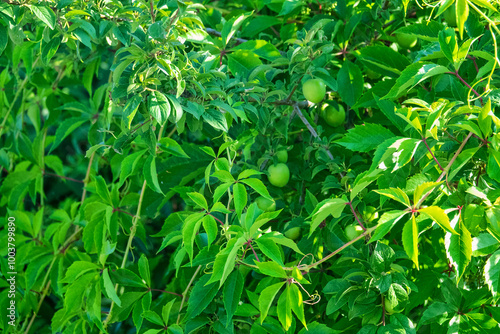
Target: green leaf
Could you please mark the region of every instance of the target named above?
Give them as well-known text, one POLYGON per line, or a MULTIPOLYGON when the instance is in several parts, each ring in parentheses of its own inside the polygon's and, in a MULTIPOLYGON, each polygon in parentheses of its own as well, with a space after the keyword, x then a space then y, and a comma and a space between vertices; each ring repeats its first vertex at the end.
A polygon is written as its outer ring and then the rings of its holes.
POLYGON ((269 258, 277 263, 282 266, 284 266, 280 248, 273 241, 273 240, 266 238, 262 237, 255 240, 260 250, 269 258))
POLYGON ((263 262, 258 262, 254 260, 255 262, 262 274, 273 277, 281 278, 285 278, 286 279, 288 277, 285 271, 280 265, 275 262, 271 261, 263 262))
POLYGON ((221 31, 221 36, 224 48, 227 45, 229 41, 240 27, 245 20, 252 14, 250 13, 246 13, 241 15, 232 18, 226 22, 225 22, 221 31))
POLYGON ((122 116, 123 119, 126 123, 129 130, 131 126, 131 125, 139 106, 142 101, 142 96, 138 94, 131 99, 130 98, 124 108, 122 116))
POLYGON ((373 71, 395 78, 397 78, 406 67, 410 65, 409 59, 389 47, 381 45, 375 45, 362 48, 359 51, 360 55, 359 58, 363 63, 367 67, 373 71))
POLYGON ((112 206, 113 204, 110 193, 107 187, 106 182, 103 177, 99 175, 100 176, 95 177, 96 189, 97 194, 101 197, 104 201, 112 206))
POLYGON ((258 55, 253 52, 248 51, 244 50, 238 50, 228 55, 228 67, 232 74, 235 76, 239 75, 246 79, 249 75, 251 71, 261 65, 263 64, 258 55))
POLYGON ((65 138, 71 134, 75 130, 81 126, 89 120, 87 119, 83 119, 80 117, 73 117, 63 121, 57 128, 55 135, 55 139, 49 151, 49 154, 59 146, 65 138))
POLYGON ((334 142, 349 149, 353 151, 364 152, 368 152, 375 149, 379 145, 388 139, 393 138, 394 134, 389 130, 387 128, 377 124, 367 123, 360 126, 356 126, 348 131, 348 133, 342 138, 334 142))
POLYGON ((451 227, 448 215, 446 214, 444 210, 439 207, 435 206, 431 206, 431 207, 422 208, 418 210, 419 212, 424 214, 427 216, 439 225, 447 232, 449 232, 453 234, 458 235, 458 233, 451 227))
POLYGON ((248 179, 243 179, 238 182, 244 183, 253 189, 262 196, 268 199, 273 200, 266 187, 262 181, 258 179, 254 178, 246 178, 248 179))
POLYGON ((116 292, 112 282, 109 276, 108 269, 109 268, 105 268, 103 271, 102 276, 105 290, 108 297, 120 307, 121 307, 121 301, 116 292))
POLYGON ((434 20, 430 20, 423 23, 414 23, 396 30, 395 33, 403 33, 417 36, 419 38, 424 40, 433 42, 434 41, 438 41, 439 33, 444 29, 444 25, 434 20))
POLYGON ((462 38, 463 40, 463 34, 465 23, 466 22, 469 15, 469 6, 467 0, 456 0, 455 5, 456 3, 457 24, 461 40, 462 38))
POLYGON ((85 292, 91 284, 96 282, 95 281, 98 276, 96 273, 88 273, 81 276, 70 284, 67 289, 64 295, 64 299, 65 313, 70 314, 75 311, 79 311, 82 306, 83 302, 83 297, 85 292))
POLYGON ((354 186, 353 187, 351 191, 350 197, 351 203, 355 197, 364 189, 374 181, 378 179, 381 175, 379 174, 383 171, 379 169, 377 169, 368 173, 368 172, 360 178, 355 180, 354 186))
POLYGON ((413 197, 413 202, 416 203, 420 203, 422 197, 430 191, 434 190, 437 187, 443 183, 443 181, 439 182, 426 182, 417 186, 414 192, 413 197))
POLYGON ((185 219, 182 231, 184 246, 190 258, 191 263, 192 262, 193 256, 193 245, 195 237, 201 225, 204 213, 194 213, 185 219))
POLYGON ((244 185, 240 183, 235 183, 233 187, 233 192, 235 209, 237 214, 238 214, 238 217, 241 217, 241 214, 247 203, 247 192, 244 185))
POLYGON ((87 261, 74 261, 67 269, 64 278, 59 282, 64 283, 71 283, 75 281, 81 276, 86 273, 90 271, 96 271, 101 268, 95 264, 87 261))
POLYGON ((447 255, 450 261, 455 267, 457 274, 456 278, 458 283, 465 272, 466 267, 470 263, 472 254, 472 240, 470 232, 467 229, 460 214, 455 217, 457 218, 452 221, 454 230, 456 234, 447 233, 445 236, 445 246, 447 255))
POLYGON ((358 66, 348 60, 344 62, 342 67, 338 73, 337 78, 338 92, 343 102, 352 107, 361 96, 363 91, 363 86, 364 82, 362 73, 358 66))
POLYGON ((262 291, 260 295, 258 300, 260 315, 260 323, 263 324, 265 319, 267 316, 270 307, 273 302, 276 295, 281 288, 285 283, 286 282, 280 282, 267 287, 262 291))
POLYGON ((204 230, 206 231, 208 240, 208 245, 211 245, 215 240, 217 236, 218 230, 217 224, 214 218, 210 215, 206 215, 203 219, 203 222, 202 222, 204 230))
MULTIPOLYGON (((48 65, 53 56, 56 54, 61 42, 60 38, 55 37, 51 39, 48 43, 43 46, 42 51, 42 59, 43 63, 48 65)), ((1 52, 1 46, 0 48, 0 54, 1 52)))
POLYGON ((384 213, 380 218, 378 222, 377 228, 371 238, 369 243, 379 240, 385 236, 399 220, 403 218, 408 212, 399 210, 393 210, 384 213))
POLYGON ((137 152, 130 154, 125 157, 121 163, 120 175, 119 180, 120 178, 119 187, 121 187, 122 186, 128 177, 134 174, 137 170, 138 165, 141 160, 142 157, 147 150, 142 150, 137 152))
POLYGON ((455 30, 451 28, 446 28, 439 33, 439 42, 441 50, 450 63, 454 63, 458 52, 458 46, 455 34, 455 30))
POLYGON ((487 256, 494 252, 500 246, 500 242, 488 233, 481 233, 476 237, 472 239, 472 254, 474 257, 481 256, 487 256))
POLYGON ((280 296, 278 300, 277 308, 278 318, 284 329, 288 331, 291 326, 292 322, 292 308, 290 294, 290 286, 286 286, 284 292, 280 296))
POLYGON ((239 45, 233 48, 233 50, 247 50, 252 52, 264 59, 271 61, 281 57, 279 50, 272 44, 266 41, 262 40, 250 40, 239 45))
POLYGON ((154 156, 150 155, 145 161, 143 170, 144 176, 148 185, 152 190, 157 192, 163 194, 163 192, 158 181, 158 176, 156 168, 156 159, 154 156))
POLYGON ((151 310, 147 310, 143 312, 142 317, 154 324, 161 326, 165 326, 161 317, 155 312, 151 310))
POLYGON ((174 156, 186 158, 190 158, 184 151, 180 145, 174 140, 170 138, 165 137, 160 139, 159 144, 160 149, 163 151, 173 155, 174 156))
POLYGON ((495 180, 495 181, 500 182, 500 151, 497 151, 490 148, 488 151, 488 159, 487 170, 488 176, 495 180))
POLYGON ((205 198, 202 194, 195 192, 191 192, 186 194, 199 206, 207 211, 208 211, 208 204, 205 198))
POLYGON ((142 254, 138 262, 138 267, 140 275, 143 278, 146 283, 148 287, 151 286, 151 279, 150 274, 149 263, 147 257, 143 254, 142 254))
POLYGON ((8 30, 5 26, 1 25, 0 26, 0 54, 1 56, 6 47, 8 42, 8 30))
POLYGON ((311 216, 312 220, 309 235, 310 237, 312 234, 322 221, 323 222, 330 214, 335 218, 339 218, 346 205, 346 201, 339 198, 333 199, 328 199, 321 202, 317 205, 314 211, 311 216))
POLYGON ((410 90, 423 81, 434 76, 442 74, 449 72, 449 69, 443 66, 435 64, 422 62, 418 62, 408 66, 402 73, 400 77, 396 81, 396 83, 391 90, 383 99, 396 99, 406 94, 410 90))
POLYGON ((493 296, 497 297, 500 292, 500 250, 492 254, 486 262, 484 269, 484 274, 485 280, 493 296))
POLYGON ((236 257, 241 246, 246 243, 246 239, 242 236, 242 237, 236 239, 236 238, 231 239, 227 244, 227 247, 220 252, 216 257, 213 267, 213 273, 210 279, 209 283, 215 282, 220 280, 220 286, 222 286, 229 275, 234 269, 236 260, 236 257))
POLYGON ((384 196, 388 197, 401 203, 410 208, 411 204, 409 198, 406 193, 402 190, 398 188, 390 188, 388 189, 379 189, 373 190, 377 193, 384 196))
POLYGON ((293 312, 301 322, 307 330, 307 326, 304 313, 304 306, 302 294, 297 285, 296 284, 292 284, 289 286, 290 290, 289 295, 291 306, 293 312))
POLYGON ((223 294, 224 307, 227 315, 226 327, 228 327, 232 320, 232 318, 239 304, 241 297, 243 289, 244 283, 244 278, 239 270, 234 270, 228 277, 224 285, 223 294))
POLYGON ((38 6, 30 5, 29 7, 34 14, 42 21, 48 26, 49 26, 51 30, 54 30, 56 23, 56 17, 53 11, 49 7, 43 6, 38 6))
POLYGON ((419 269, 418 258, 418 234, 419 236, 418 227, 414 215, 412 215, 411 219, 407 222, 403 228, 402 238, 403 246, 407 254, 410 258, 415 264, 417 269, 419 269))
POLYGON ((203 275, 194 286, 189 298, 188 308, 186 314, 188 319, 194 318, 202 312, 212 301, 219 290, 218 284, 213 283, 208 285, 207 283, 210 277, 209 275, 203 275))
POLYGON ((162 317, 164 325, 169 323, 170 313, 173 305, 176 300, 174 299, 173 299, 162 307, 162 317))
POLYGON ((167 121, 171 111, 171 107, 169 101, 165 95, 158 91, 153 91, 149 97, 149 111, 150 115, 154 117, 160 125, 164 125, 166 121, 167 121))

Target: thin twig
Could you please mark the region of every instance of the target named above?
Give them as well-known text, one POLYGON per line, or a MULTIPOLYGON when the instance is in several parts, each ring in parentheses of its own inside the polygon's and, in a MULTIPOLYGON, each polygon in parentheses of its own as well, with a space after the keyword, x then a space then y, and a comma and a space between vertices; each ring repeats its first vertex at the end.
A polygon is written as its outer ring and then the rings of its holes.
POLYGON ((434 160, 437 164, 441 170, 442 171, 444 171, 444 169, 439 162, 431 150, 431 149, 427 143, 425 136, 424 138, 423 136, 422 140, 424 143, 429 152, 434 160))
POLYGON ((351 201, 346 203, 347 204, 348 204, 356 220, 363 230, 366 231, 366 227, 364 226, 359 218, 356 213, 354 209, 351 201))
POLYGON ((183 307, 188 291, 194 280, 201 268, 201 265, 199 265, 192 277, 182 295, 183 296, 179 310, 178 316, 176 324, 179 324, 181 315, 181 313, 180 313, 183 307))

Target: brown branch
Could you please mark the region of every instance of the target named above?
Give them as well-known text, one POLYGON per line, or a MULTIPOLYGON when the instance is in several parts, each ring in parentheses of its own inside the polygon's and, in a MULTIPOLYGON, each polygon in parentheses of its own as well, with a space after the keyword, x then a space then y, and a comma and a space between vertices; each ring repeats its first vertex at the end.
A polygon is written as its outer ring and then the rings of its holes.
POLYGON ((347 204, 348 204, 351 210, 351 211, 353 214, 358 223, 362 228, 365 232, 366 231, 366 227, 364 226, 359 218, 356 213, 354 209, 351 201, 346 203, 347 204))
POLYGON ((63 179, 79 183, 85 183, 81 180, 79 180, 72 178, 60 175, 52 173, 44 172, 46 171, 42 170, 42 174, 44 175, 53 176, 63 179))
POLYGON ((425 137, 423 137, 422 140, 424 143, 429 152, 434 160, 437 164, 441 170, 442 171, 444 171, 444 169, 439 162, 431 150, 431 149, 428 145, 425 137))

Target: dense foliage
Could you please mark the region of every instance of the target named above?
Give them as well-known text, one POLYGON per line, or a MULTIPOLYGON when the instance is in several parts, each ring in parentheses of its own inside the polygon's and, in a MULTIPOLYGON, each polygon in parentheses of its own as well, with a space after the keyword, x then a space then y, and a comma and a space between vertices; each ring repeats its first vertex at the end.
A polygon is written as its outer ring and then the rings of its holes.
POLYGON ((430 3, 405 0, 233 0, 209 1, 153 0, 59 1, 3 0, 0 4, 0 238, 1 258, 0 327, 3 333, 301 333, 500 333, 498 304, 500 285, 500 121, 493 110, 500 105, 497 12, 500 7, 497 0, 441 0, 430 3))

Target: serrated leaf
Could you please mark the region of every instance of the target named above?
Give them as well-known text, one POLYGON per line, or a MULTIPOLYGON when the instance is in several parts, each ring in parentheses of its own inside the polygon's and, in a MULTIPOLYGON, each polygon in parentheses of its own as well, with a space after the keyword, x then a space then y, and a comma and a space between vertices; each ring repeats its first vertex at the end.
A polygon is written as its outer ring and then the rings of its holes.
POLYGON ((255 261, 255 263, 261 272, 263 274, 271 277, 284 278, 286 279, 288 277, 285 271, 280 265, 275 262, 272 261, 260 262, 255 261))
POLYGON ((227 315, 226 327, 228 327, 237 308, 240 301, 243 289, 244 283, 244 279, 239 270, 234 270, 228 277, 224 285, 223 294, 224 307, 227 315))
POLYGON ((424 213, 426 215, 439 225, 447 232, 449 232, 453 234, 459 234, 451 227, 448 215, 446 214, 444 210, 439 207, 435 206, 430 206, 432 207, 422 208, 418 210, 420 213, 424 213))
POLYGON ((104 268, 102 276, 105 290, 107 294, 110 298, 112 300, 119 306, 117 307, 121 307, 121 301, 116 292, 112 282, 109 276, 108 269, 109 268, 104 268))
POLYGON ((403 204, 408 207, 411 207, 411 204, 409 198, 406 193, 402 190, 398 188, 391 188, 387 189, 380 189, 374 190, 377 194, 383 195, 399 202, 403 204))
POLYGON ((156 167, 156 159, 154 156, 150 155, 146 160, 144 164, 143 172, 148 186, 153 190, 159 193, 163 194, 163 192, 158 181, 158 175, 156 167))
POLYGON ((385 127, 378 124, 368 123, 363 125, 357 126, 347 131, 349 132, 342 138, 334 142, 353 151, 360 152, 368 152, 375 149, 379 145, 388 139, 393 138, 394 134, 389 130, 385 127))
POLYGON ((312 220, 309 235, 310 237, 315 230, 319 225, 322 222, 331 214, 334 218, 339 218, 343 210, 346 205, 346 201, 339 198, 333 199, 328 199, 321 202, 317 205, 314 211, 311 216, 312 220))
POLYGON ((415 264, 417 269, 419 269, 418 254, 418 234, 419 236, 418 227, 414 215, 412 215, 411 219, 407 222, 403 228, 402 238, 403 246, 406 252, 409 257, 415 264))
POLYGON ((470 233, 463 222, 461 215, 456 215, 456 218, 452 222, 454 230, 456 234, 447 233, 445 236, 445 246, 447 255, 450 261, 455 267, 457 274, 457 285, 465 272, 466 266, 470 263, 472 254, 472 239, 470 233))
POLYGON ((267 287, 261 292, 258 301, 260 314, 260 318, 261 324, 262 324, 267 316, 270 307, 274 300, 276 295, 281 288, 285 283, 286 282, 280 282, 267 287))
POLYGON ((208 211, 208 204, 205 198, 202 194, 195 192, 191 192, 186 194, 199 206, 207 211, 208 211))

